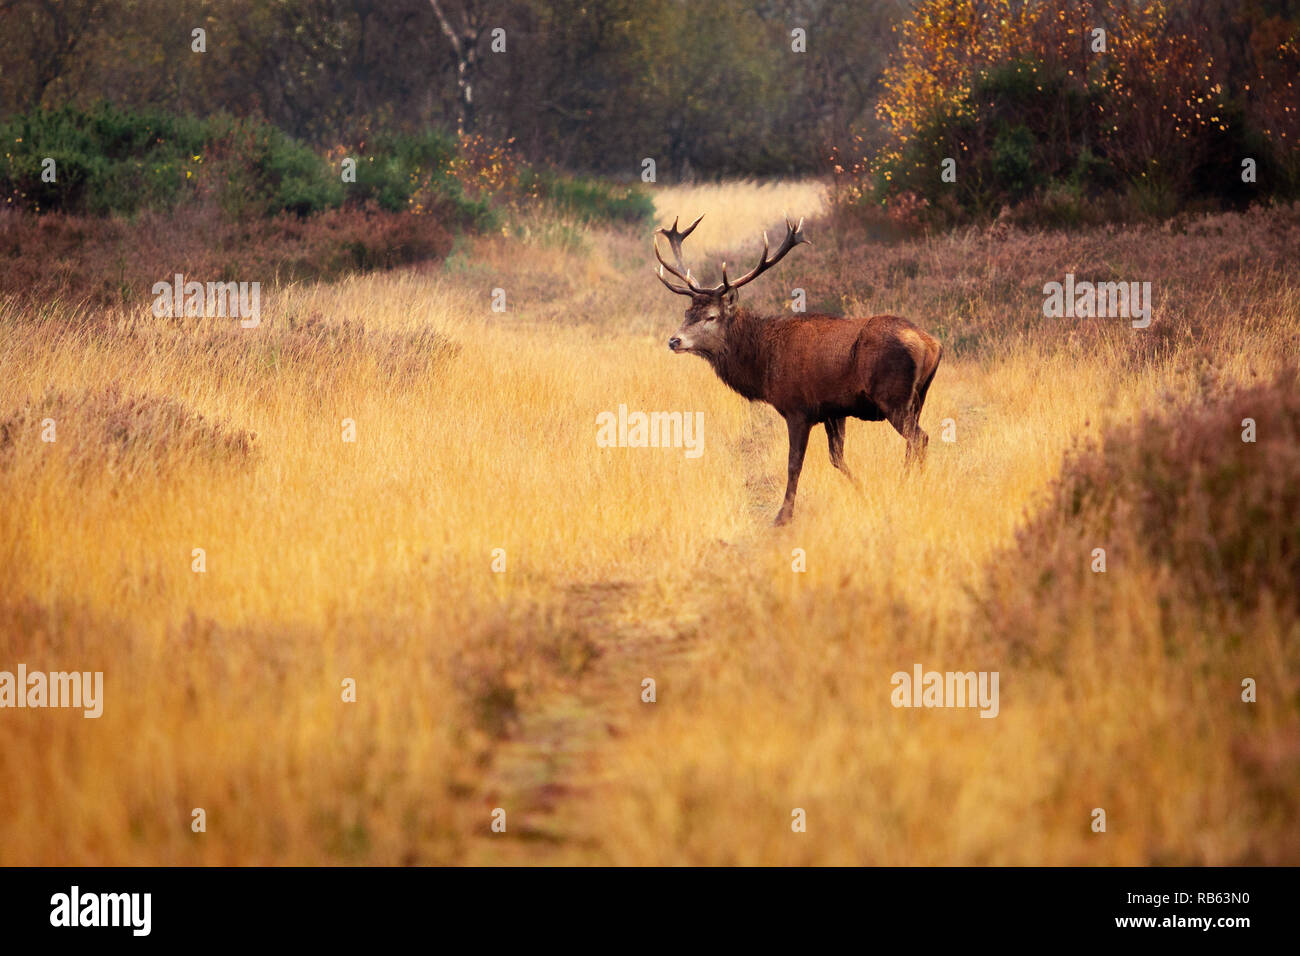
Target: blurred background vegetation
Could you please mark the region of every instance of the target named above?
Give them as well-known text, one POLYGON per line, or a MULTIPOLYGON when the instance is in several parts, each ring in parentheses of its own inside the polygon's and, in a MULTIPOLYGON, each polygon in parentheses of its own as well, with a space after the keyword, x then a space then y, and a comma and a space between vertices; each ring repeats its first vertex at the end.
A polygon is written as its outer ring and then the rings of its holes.
POLYGON ((871 110, 894 24, 906 5, 820 2, 569 0, 361 0, 0 0, 0 111, 6 114, 68 104, 84 107, 104 98, 124 109, 161 108, 173 113, 257 115, 296 138, 318 145, 359 142, 376 131, 413 132, 433 127, 513 140, 524 157, 582 171, 638 174, 642 157, 657 157, 666 175, 805 172, 820 168, 826 144, 871 110), (792 53, 790 32, 798 26, 808 31, 807 54, 792 53), (207 53, 191 53, 191 32, 198 27, 207 32, 207 53), (505 29, 505 53, 492 53, 492 30, 505 29), (468 110, 458 80, 462 70, 471 88, 468 110))
POLYGON ((450 228, 495 226, 500 205, 539 198, 580 219, 645 223, 653 208, 639 190, 643 159, 654 158, 659 182, 730 176, 826 175, 839 210, 905 228, 1000 216, 1050 226, 1107 218, 1162 217, 1193 204, 1221 206, 1299 194, 1300 0, 1055 0, 899 0, 847 3, 830 0, 663 0, 0 0, 0 189, 10 207, 98 214, 169 208, 196 194, 235 216, 321 213, 346 203, 392 212, 437 212, 450 228), (358 158, 358 181, 344 191, 337 170, 345 156, 358 158), (58 185, 41 182, 41 161, 49 155, 58 161, 58 185), (1242 182, 1241 159, 1256 161, 1256 183, 1242 182), (940 163, 957 160, 956 183, 941 180, 940 163), (205 52, 194 52, 193 32, 205 30, 205 52), (804 30, 806 53, 793 50, 795 30, 804 30), (1095 48, 1095 29, 1106 30, 1105 50, 1095 48))
POLYGON ((900 26, 898 47, 881 77, 877 115, 883 125, 875 138, 852 138, 835 165, 844 203, 887 207, 899 218, 948 222, 997 216, 1033 225, 1064 225, 1141 218, 1166 218, 1178 212, 1248 204, 1264 197, 1294 198, 1300 191, 1300 5, 1292 0, 1190 0, 1180 3, 1092 0, 1038 3, 1021 0, 924 0, 900 26), (944 182, 937 172, 947 156, 957 162, 956 182, 944 182), (1245 159, 1254 163, 1249 180, 1243 175, 1245 159))

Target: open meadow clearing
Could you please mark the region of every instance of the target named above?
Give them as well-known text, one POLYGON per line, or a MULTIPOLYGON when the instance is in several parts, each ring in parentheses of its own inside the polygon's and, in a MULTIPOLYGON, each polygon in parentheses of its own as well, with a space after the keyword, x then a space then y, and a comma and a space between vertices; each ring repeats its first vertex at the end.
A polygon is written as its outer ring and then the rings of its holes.
POLYGON ((9 710, 0 746, 1 864, 1219 864, 1300 862, 1300 658, 1295 597, 1296 516, 1267 511, 1297 494, 1300 208, 1291 206, 1065 234, 976 227, 880 246, 826 218, 824 186, 811 182, 670 187, 654 193, 659 224, 706 214, 689 254, 702 274, 757 257, 761 230, 804 215, 810 239, 745 296, 774 313, 801 287, 812 311, 904 315, 941 340, 945 354, 920 420, 931 439, 925 470, 903 472, 903 441, 887 424, 849 420, 846 453, 860 490, 830 466, 821 427, 812 436, 793 522, 772 528, 785 480, 785 430, 775 411, 732 394, 703 362, 666 348, 684 307, 653 276, 649 230, 533 220, 495 234, 462 237, 442 264, 264 289, 259 327, 217 318, 154 318, 147 301, 132 308, 4 303, 0 322, 0 659, 35 669, 104 671, 103 715, 9 710), (1135 330, 1124 318, 1045 319, 1042 286, 1067 274, 1147 278, 1155 288, 1152 326, 1135 330), (891 675, 917 665, 941 671, 999 671, 999 712, 893 707, 891 675), (1236 559, 1197 470, 1198 455, 1225 456, 1246 492, 1267 478, 1286 485, 1239 521, 1271 553, 1236 559), (597 416, 620 409, 702 414, 701 450, 600 446, 597 416), (1096 508, 1063 509, 1062 467, 1089 475, 1088 449, 1110 438, 1137 491, 1094 483, 1096 508), (1258 421, 1258 442, 1241 442, 1243 417, 1258 421), (1258 702, 1242 703, 1242 679, 1258 682, 1258 702), (1184 461, 1191 483, 1168 477, 1184 461))

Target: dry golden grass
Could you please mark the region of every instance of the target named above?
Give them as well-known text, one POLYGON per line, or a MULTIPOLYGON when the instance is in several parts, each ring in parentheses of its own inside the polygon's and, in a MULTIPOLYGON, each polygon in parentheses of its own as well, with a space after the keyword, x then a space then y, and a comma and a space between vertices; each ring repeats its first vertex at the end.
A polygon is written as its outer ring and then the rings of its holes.
MULTIPOLYGON (((656 192, 655 201, 663 225, 673 217, 679 217, 683 228, 701 214, 705 217, 688 242, 692 254, 708 254, 736 248, 740 244, 754 240, 763 230, 770 229, 785 216, 796 222, 800 217, 812 218, 825 212, 827 199, 824 191, 818 184, 798 180, 666 186, 656 192)), ((778 230, 772 237, 779 240, 781 234, 778 230)))
MULTIPOLYGON (((53 446, 22 427, 0 468, 0 668, 104 670, 104 717, 35 710, 0 711, 0 864, 435 863, 1298 863, 1295 799, 1259 785, 1292 779, 1300 756, 1275 742, 1297 735, 1295 622, 1260 610, 1242 641, 1212 644, 1189 636, 1184 654, 1167 654, 1142 567, 1104 575, 1122 615, 1079 624, 1058 665, 1007 654, 1007 635, 988 635, 977 605, 1026 511, 1036 506, 1072 443, 1196 389, 1186 345, 1139 363, 1118 347, 1086 353, 1023 340, 998 352, 952 349, 940 368, 921 424, 932 434, 927 470, 904 477, 902 439, 886 426, 850 422, 846 456, 864 484, 858 493, 828 463, 821 430, 814 433, 793 525, 770 528, 783 486, 785 435, 775 412, 731 395, 703 362, 671 355, 665 346, 682 308, 650 274, 647 237, 599 231, 563 250, 536 234, 473 239, 440 269, 390 273, 265 293, 260 330, 178 328, 147 315, 0 313, 0 420, 54 389, 69 396, 53 446), (157 469, 71 468, 66 452, 113 413, 94 400, 110 382, 131 395, 166 397, 213 425, 146 448, 157 469), (889 675, 919 663, 936 670, 1000 670, 1001 714, 892 708, 889 675), (596 414, 618 408, 704 412, 704 453, 596 447, 596 414), (252 451, 223 462, 212 443, 253 432, 252 451), (1243 770, 1241 740, 1263 740, 1267 753, 1243 770), (1242 676, 1260 681, 1259 704, 1239 702, 1242 676), (1108 810, 1108 833, 1089 831, 1092 808, 1108 810), (792 808, 808 810, 808 833, 791 833, 792 808), (509 312, 489 310, 493 287, 506 288, 509 312), (507 810, 507 833, 489 832, 493 807, 507 810), (642 678, 657 680, 658 702, 640 702, 642 678), (194 807, 207 810, 207 833, 190 832, 194 807), (938 440, 943 418, 957 421, 957 442, 938 440), (341 702, 343 679, 357 680, 357 703, 341 702), (191 571, 192 548, 206 550, 207 573, 191 571), (806 551, 807 573, 791 572, 792 549, 806 551), (506 549, 506 573, 492 573, 493 549, 506 549), (341 441, 345 418, 356 421, 356 443, 341 441)), ((758 228, 821 208, 820 187, 739 185, 663 190, 660 220, 707 212, 698 252, 750 249, 758 228)), ((1269 373, 1300 328, 1294 282, 1262 288, 1270 320, 1229 336, 1215 362, 1224 383, 1269 373)), ((890 302, 924 328, 954 321, 890 302)))

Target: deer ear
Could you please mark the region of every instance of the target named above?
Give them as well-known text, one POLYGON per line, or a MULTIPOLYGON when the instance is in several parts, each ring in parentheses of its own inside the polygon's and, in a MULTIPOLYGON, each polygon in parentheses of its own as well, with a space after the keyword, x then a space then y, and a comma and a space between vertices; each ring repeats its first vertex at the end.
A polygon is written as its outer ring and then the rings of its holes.
POLYGON ((734 306, 738 299, 738 290, 733 288, 728 290, 724 296, 724 301, 727 306, 734 306))

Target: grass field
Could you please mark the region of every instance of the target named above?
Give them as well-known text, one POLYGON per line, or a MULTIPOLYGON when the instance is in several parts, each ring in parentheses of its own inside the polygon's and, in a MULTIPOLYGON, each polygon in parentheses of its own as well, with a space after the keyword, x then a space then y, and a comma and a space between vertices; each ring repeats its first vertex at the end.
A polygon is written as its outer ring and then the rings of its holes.
MULTIPOLYGON (((946 346, 921 422, 931 438, 925 471, 903 473, 903 440, 887 425, 849 422, 846 458, 863 484, 858 491, 829 465, 822 430, 814 431, 793 523, 771 528, 785 482, 785 430, 775 412, 729 393, 705 363, 667 350, 683 306, 653 278, 648 234, 537 223, 462 241, 443 265, 264 291, 260 328, 217 319, 153 319, 147 301, 134 311, 0 306, 0 669, 103 670, 104 716, 30 709, 0 712, 0 864, 585 863, 1049 864, 1300 863, 1300 659, 1294 587, 1213 601, 1182 587, 1177 562, 1149 559, 1136 522, 1037 524, 1068 456, 1155 415, 1177 424, 1241 386, 1266 403, 1268 384, 1300 345, 1300 211, 1290 208, 1152 227, 1035 236, 971 230, 879 248, 824 219, 821 186, 732 184, 658 193, 659 221, 707 213, 692 250, 707 276, 714 258, 755 256, 760 229, 805 214, 812 241, 754 287, 751 299, 774 309, 799 285, 813 308, 904 314, 946 346), (1071 271, 1153 281, 1154 326, 1134 331, 1123 319, 1044 320, 1041 287, 1071 271), (890 675, 919 663, 928 669, 1000 671, 1000 713, 892 707, 890 675), (596 416, 629 410, 703 412, 703 450, 598 447, 596 416), (1030 587, 1050 555, 1059 585, 1030 587), (1094 547, 1110 548, 1106 574, 1088 570, 1094 547), (1245 677, 1258 681, 1258 702, 1241 701, 1245 677), (793 809, 806 810, 807 832, 791 832, 793 809), (506 832, 491 832, 493 809, 506 811, 506 832), (641 701, 643 679, 656 681, 656 702, 641 701), (1106 832, 1093 832, 1093 809, 1106 810, 1106 832)), ((1241 444, 1236 427, 1222 441, 1283 456, 1242 465, 1261 473, 1295 461, 1278 443, 1241 444)), ((1292 415, 1260 407, 1260 426, 1292 415)))

